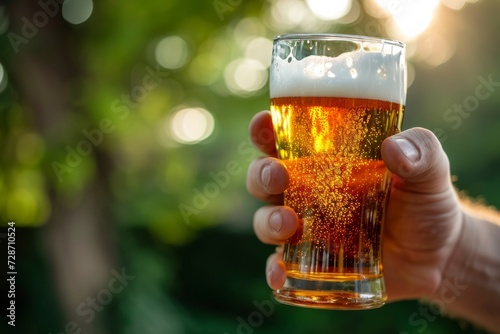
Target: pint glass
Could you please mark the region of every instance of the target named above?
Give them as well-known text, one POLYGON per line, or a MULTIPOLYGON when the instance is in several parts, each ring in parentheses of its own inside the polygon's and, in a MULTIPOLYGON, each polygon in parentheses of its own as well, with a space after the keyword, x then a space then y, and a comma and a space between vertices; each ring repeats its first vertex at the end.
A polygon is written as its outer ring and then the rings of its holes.
POLYGON ((287 271, 286 283, 281 289, 274 291, 274 297, 282 303, 315 308, 342 309, 363 309, 381 307, 386 299, 381 255, 382 235, 391 176, 381 158, 381 143, 387 137, 400 131, 403 117, 406 91, 405 45, 399 42, 360 36, 336 35, 299 35, 280 35, 274 40, 270 78, 271 111, 278 155, 285 164, 290 176, 289 186, 284 195, 284 203, 296 212, 299 218, 298 231, 285 243, 283 258, 287 271))

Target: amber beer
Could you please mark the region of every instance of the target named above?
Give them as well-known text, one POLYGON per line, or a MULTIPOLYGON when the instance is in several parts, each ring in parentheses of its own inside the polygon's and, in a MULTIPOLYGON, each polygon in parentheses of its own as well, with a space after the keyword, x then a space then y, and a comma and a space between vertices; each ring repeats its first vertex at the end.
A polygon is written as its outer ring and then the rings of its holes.
MULTIPOLYGON (((287 167, 290 177, 290 184, 284 195, 285 205, 292 207, 299 217, 299 226, 296 233, 285 243, 283 259, 287 270, 287 279, 284 287, 274 292, 275 298, 282 303, 317 308, 348 309, 374 308, 383 305, 386 299, 381 258, 382 245, 381 241, 391 177, 381 158, 380 150, 382 141, 389 136, 400 131, 404 110, 404 98, 396 102, 392 95, 366 85, 355 94, 350 89, 356 89, 348 78, 342 78, 342 70, 346 62, 353 64, 353 59, 358 59, 357 70, 376 71, 381 67, 370 68, 365 65, 376 62, 380 58, 377 52, 364 55, 335 56, 332 60, 313 57, 304 63, 286 58, 280 65, 280 78, 273 74, 277 65, 271 68, 271 108, 278 155, 287 167), (341 82, 337 87, 330 81, 321 81, 327 72, 320 67, 336 68, 337 72, 330 76, 341 82), (312 69, 313 77, 299 80, 298 76, 308 72, 300 68, 312 69), (287 66, 295 67, 290 79, 284 74, 287 66), (317 87, 325 85, 334 86, 331 90, 317 87), (370 59, 364 62, 359 59, 363 56, 370 59), (293 88, 293 84, 305 87, 299 89, 293 88), (314 67, 311 63, 319 63, 319 69, 314 67), (275 84, 281 80, 281 86, 275 84)), ((399 85, 389 84, 388 88, 395 89, 399 85)), ((372 75, 371 79, 384 80, 378 76, 372 75)), ((387 58, 383 64, 387 71, 387 58)))

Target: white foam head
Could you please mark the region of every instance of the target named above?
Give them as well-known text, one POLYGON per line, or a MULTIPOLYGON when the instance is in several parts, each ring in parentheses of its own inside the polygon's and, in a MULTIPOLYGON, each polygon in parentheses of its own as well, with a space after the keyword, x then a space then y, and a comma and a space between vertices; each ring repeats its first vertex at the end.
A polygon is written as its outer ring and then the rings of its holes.
POLYGON ((384 44, 375 50, 364 47, 360 46, 356 51, 345 52, 335 57, 310 55, 300 59, 295 58, 292 48, 284 47, 289 54, 283 56, 283 50, 277 50, 280 46, 275 44, 270 75, 270 98, 300 96, 333 97, 358 98, 375 99, 404 104, 406 96, 406 78, 404 48, 388 44, 384 44))

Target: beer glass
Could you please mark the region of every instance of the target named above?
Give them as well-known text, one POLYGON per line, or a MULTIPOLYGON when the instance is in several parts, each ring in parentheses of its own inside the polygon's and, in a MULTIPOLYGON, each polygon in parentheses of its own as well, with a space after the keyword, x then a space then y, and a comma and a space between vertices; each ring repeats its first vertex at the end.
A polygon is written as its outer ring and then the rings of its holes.
POLYGON ((386 301, 381 254, 383 225, 391 180, 391 176, 381 158, 381 143, 387 137, 400 131, 403 118, 406 90, 405 44, 396 41, 360 36, 321 34, 296 34, 279 36, 274 39, 270 80, 271 112, 278 156, 286 166, 290 177, 289 186, 284 194, 284 203, 295 211, 299 218, 298 231, 285 243, 283 257, 287 272, 286 285, 272 293, 278 301, 286 304, 316 308, 339 309, 368 309, 382 306, 386 301))

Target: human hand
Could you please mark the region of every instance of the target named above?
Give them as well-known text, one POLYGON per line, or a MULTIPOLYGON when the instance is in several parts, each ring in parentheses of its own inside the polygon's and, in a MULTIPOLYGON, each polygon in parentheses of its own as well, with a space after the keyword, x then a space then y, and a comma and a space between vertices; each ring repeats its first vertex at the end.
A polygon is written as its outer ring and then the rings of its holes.
MULTIPOLYGON (((383 242, 383 258, 385 282, 389 301, 414 298, 430 298, 440 287, 447 264, 462 233, 463 215, 459 201, 451 182, 448 159, 439 142, 432 132, 421 128, 414 128, 395 135, 385 140, 381 148, 382 157, 387 167, 393 174, 391 193, 384 229, 383 242)), ((256 146, 269 156, 254 160, 248 170, 247 185, 248 191, 254 196, 271 204, 258 209, 254 217, 254 229, 257 236, 264 243, 280 245, 293 235, 298 225, 298 217, 291 208, 283 206, 283 192, 288 186, 288 173, 282 162, 277 158, 274 140, 262 140, 261 131, 272 132, 272 122, 269 112, 263 111, 254 116, 249 127, 251 137, 256 146)), ((268 284, 272 289, 279 289, 286 282, 285 266, 281 259, 282 251, 280 246, 268 259, 266 267, 266 276, 268 284)))

